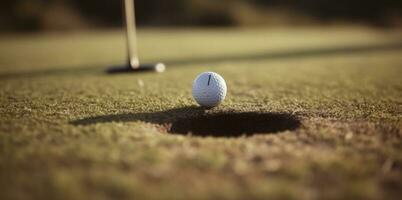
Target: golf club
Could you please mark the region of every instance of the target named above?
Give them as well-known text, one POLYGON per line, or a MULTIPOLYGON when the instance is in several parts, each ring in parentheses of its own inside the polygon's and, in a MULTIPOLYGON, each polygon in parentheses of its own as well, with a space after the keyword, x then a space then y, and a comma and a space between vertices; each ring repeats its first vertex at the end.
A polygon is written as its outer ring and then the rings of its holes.
POLYGON ((126 40, 128 60, 127 64, 124 66, 114 67, 107 70, 108 73, 115 73, 136 72, 161 72, 165 71, 166 66, 162 63, 148 64, 140 64, 138 53, 137 40, 136 20, 135 17, 135 5, 134 0, 124 0, 123 9, 125 21, 126 35, 126 40))

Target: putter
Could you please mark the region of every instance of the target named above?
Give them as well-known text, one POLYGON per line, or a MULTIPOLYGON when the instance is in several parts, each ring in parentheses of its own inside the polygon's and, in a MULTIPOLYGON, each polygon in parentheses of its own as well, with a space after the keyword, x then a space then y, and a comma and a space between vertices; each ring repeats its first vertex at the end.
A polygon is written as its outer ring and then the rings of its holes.
POLYGON ((126 38, 127 51, 128 57, 128 63, 124 66, 114 67, 107 70, 108 73, 116 73, 137 72, 164 72, 166 67, 163 63, 149 64, 140 64, 138 55, 137 40, 137 35, 135 15, 135 9, 134 0, 124 0, 123 9, 125 18, 126 38))

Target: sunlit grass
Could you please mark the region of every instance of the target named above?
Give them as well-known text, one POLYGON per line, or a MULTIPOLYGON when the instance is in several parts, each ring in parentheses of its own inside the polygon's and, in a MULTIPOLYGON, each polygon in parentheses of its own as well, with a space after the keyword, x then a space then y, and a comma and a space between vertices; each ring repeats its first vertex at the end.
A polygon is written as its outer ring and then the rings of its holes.
POLYGON ((174 198, 195 199, 390 199, 400 197, 401 177, 401 134, 402 60, 399 34, 394 31, 381 31, 364 28, 316 28, 260 30, 145 30, 141 32, 140 53, 146 61, 165 61, 169 67, 164 74, 132 74, 110 75, 103 72, 109 66, 125 62, 123 35, 116 31, 1 37, 0 56, 0 182, 1 188, 0 199, 86 199, 90 198, 123 199, 170 199, 174 198), (299 127, 272 134, 259 134, 248 137, 220 138, 176 135, 169 133, 169 125, 178 118, 190 116, 198 112, 191 97, 191 83, 197 74, 209 70, 218 72, 225 78, 228 86, 228 95, 223 105, 206 114, 251 112, 256 113, 280 113, 292 116, 302 123, 299 127), (394 47, 368 50, 353 47, 373 47, 377 45, 389 45, 394 47))

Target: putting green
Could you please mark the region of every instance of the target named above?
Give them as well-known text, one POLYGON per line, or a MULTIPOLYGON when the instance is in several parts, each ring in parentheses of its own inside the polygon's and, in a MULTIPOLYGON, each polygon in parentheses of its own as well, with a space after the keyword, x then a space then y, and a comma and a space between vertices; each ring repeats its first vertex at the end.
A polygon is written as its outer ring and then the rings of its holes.
POLYGON ((140 52, 144 62, 163 61, 167 66, 166 73, 121 74, 111 75, 104 73, 107 67, 125 62, 123 32, 107 31, 77 33, 25 35, 0 35, 0 173, 1 199, 257 199, 399 199, 402 189, 402 106, 402 33, 395 30, 379 30, 362 27, 312 27, 310 28, 243 29, 173 30, 149 29, 140 31, 140 52), (211 110, 198 109, 191 97, 191 84, 196 75, 205 71, 216 71, 224 77, 228 86, 228 95, 223 105, 211 110))

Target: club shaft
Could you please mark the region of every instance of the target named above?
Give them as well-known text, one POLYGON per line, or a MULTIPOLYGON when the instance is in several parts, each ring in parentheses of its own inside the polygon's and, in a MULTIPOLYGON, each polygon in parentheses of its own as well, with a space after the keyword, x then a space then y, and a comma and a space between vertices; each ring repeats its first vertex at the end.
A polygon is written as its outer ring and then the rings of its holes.
POLYGON ((126 40, 127 44, 128 58, 129 66, 133 68, 138 68, 139 66, 139 62, 137 44, 137 32, 136 28, 135 9, 134 0, 124 0, 125 26, 126 24, 126 40))

